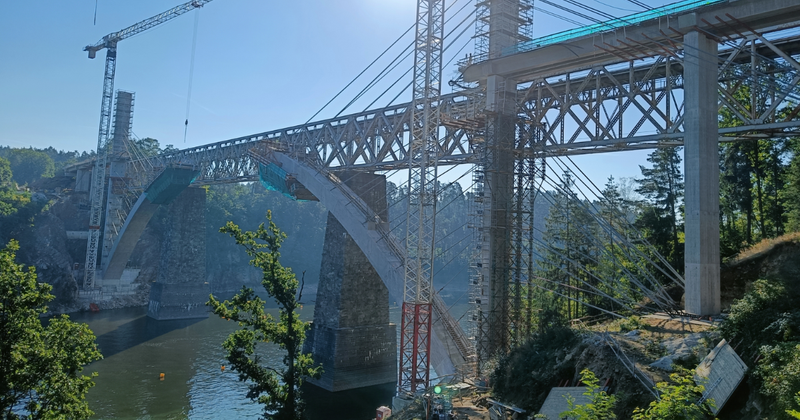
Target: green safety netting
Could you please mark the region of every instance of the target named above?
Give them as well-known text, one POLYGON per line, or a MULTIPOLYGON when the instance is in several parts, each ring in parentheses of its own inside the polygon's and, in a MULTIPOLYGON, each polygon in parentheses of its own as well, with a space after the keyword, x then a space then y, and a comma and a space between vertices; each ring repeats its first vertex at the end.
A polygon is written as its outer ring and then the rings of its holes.
POLYGON ((267 190, 279 192, 288 197, 293 199, 295 198, 287 186, 286 180, 287 176, 287 172, 273 163, 265 164, 259 163, 259 179, 262 186, 267 190))
POLYGON ((565 31, 545 36, 521 43, 515 45, 504 49, 501 53, 502 56, 528 51, 549 45, 566 41, 572 39, 597 33, 606 32, 633 25, 649 20, 671 15, 700 7, 720 3, 727 2, 730 0, 685 0, 657 8, 611 20, 565 31))

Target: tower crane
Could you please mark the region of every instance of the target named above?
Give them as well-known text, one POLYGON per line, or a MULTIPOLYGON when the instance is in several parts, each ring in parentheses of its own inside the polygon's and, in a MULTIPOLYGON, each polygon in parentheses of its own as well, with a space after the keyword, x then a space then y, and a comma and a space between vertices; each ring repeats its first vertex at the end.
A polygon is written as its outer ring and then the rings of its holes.
POLYGON ((177 6, 119 31, 110 33, 93 45, 89 45, 84 48, 90 59, 95 58, 98 51, 105 49, 106 53, 105 68, 98 139, 96 160, 91 182, 91 207, 84 284, 84 289, 94 289, 98 250, 100 246, 100 226, 102 217, 106 167, 110 151, 109 138, 111 123, 113 93, 117 51, 117 43, 161 24, 202 6, 213 0, 193 0, 177 6))

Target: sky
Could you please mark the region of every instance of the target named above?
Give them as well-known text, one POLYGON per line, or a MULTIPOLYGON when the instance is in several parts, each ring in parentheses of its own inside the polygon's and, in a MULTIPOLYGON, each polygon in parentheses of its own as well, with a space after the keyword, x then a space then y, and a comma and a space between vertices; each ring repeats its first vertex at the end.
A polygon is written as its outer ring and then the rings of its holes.
MULTIPOLYGON (((133 132, 138 138, 151 137, 180 149, 305 123, 387 47, 414 24, 416 0, 215 0, 201 8, 119 43, 115 88, 135 92, 133 132), (192 84, 188 132, 184 143, 184 129, 190 80, 192 84), (193 41, 196 52, 191 80, 190 73, 193 41)), ((101 51, 92 61, 82 47, 98 42, 105 34, 119 30, 182 3, 178 0, 32 0, 0 2, 0 145, 84 151, 96 149, 105 53, 101 51)), ((617 178, 638 177, 648 151, 610 153, 573 158, 594 182, 602 184, 610 174, 617 178)), ((410 101, 412 95, 399 89, 405 81, 390 89, 390 82, 412 66, 407 59, 344 113, 362 112, 384 89, 390 92, 376 101, 372 108, 384 107, 399 93, 398 103, 410 101)), ((395 55, 411 42, 410 33, 375 66, 314 119, 318 120, 336 115, 395 55)), ((462 57, 471 51, 474 26, 470 21, 464 35, 448 44, 445 60, 462 57)), ((573 26, 540 13, 535 20, 534 35, 539 36, 567 29, 573 26)), ((451 29, 474 9, 474 0, 455 0, 449 12, 451 29)), ((602 7, 621 17, 636 7, 623 0, 592 0, 595 7, 602 7)), ((454 63, 443 70, 445 81, 457 77, 454 63)), ((653 7, 668 3, 661 0, 644 0, 653 7)))

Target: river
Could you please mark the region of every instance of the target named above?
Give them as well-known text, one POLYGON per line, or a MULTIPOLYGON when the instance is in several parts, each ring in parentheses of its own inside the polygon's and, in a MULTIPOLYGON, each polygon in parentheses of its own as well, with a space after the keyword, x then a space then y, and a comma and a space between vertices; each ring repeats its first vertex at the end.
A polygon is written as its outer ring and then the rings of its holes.
MULTIPOLYGON (((231 419, 258 418, 262 407, 246 398, 247 384, 238 381, 237 373, 220 368, 226 364, 225 351, 220 345, 237 325, 214 316, 199 320, 157 321, 146 317, 146 307, 70 314, 74 321, 87 323, 97 336, 97 343, 105 358, 88 366, 84 372, 98 372, 99 376, 95 378, 96 385, 88 393, 89 406, 95 413, 94 419, 231 419)), ((370 387, 335 393, 330 393, 311 385, 304 385, 304 398, 307 403, 307 417, 312 420, 321 419, 362 420, 374 418, 376 407, 389 404, 396 388, 392 384, 381 387, 370 387)), ((279 365, 283 354, 274 346, 264 345, 259 351, 266 364, 279 365)), ((301 316, 308 321, 313 317, 313 305, 305 305, 301 316)), ((399 308, 390 309, 390 318, 399 321, 399 308)))

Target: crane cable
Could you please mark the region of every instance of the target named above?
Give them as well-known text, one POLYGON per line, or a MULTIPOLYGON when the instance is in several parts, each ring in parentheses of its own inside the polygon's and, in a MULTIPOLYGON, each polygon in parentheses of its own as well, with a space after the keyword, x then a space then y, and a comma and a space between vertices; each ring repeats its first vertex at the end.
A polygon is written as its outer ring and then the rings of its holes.
POLYGON ((184 144, 186 141, 188 130, 188 120, 190 109, 193 77, 195 61, 195 57, 199 19, 200 9, 197 8, 195 14, 192 45, 191 54, 189 74, 189 79, 187 96, 185 121, 184 138, 184 144))

